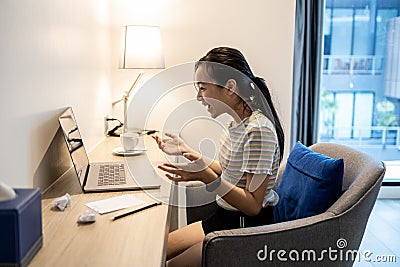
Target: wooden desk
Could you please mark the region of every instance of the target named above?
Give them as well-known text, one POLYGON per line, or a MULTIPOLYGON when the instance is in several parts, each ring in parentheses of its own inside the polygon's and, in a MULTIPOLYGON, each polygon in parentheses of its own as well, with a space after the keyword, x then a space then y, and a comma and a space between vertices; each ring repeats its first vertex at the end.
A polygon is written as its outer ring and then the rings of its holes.
MULTIPOLYGON (((164 266, 165 260, 166 235, 168 234, 173 210, 166 204, 151 208, 115 221, 109 219, 125 211, 118 211, 98 216, 96 223, 85 225, 77 225, 77 217, 88 209, 84 204, 89 202, 125 194, 131 194, 140 199, 150 202, 154 200, 142 190, 132 191, 82 194, 76 176, 73 170, 64 175, 43 195, 42 206, 43 232, 43 246, 31 262, 29 266, 158 266, 164 266), (66 208, 64 212, 51 209, 51 202, 56 198, 67 193, 71 194, 72 206, 66 208)), ((114 156, 110 153, 114 147, 119 146, 119 138, 105 138, 89 155, 91 160, 123 161, 123 157, 114 156)), ((159 189, 155 189, 154 193, 161 197, 168 199, 171 187, 166 183, 159 189)), ((157 153, 157 149, 153 147, 151 142, 146 142, 146 147, 153 156, 157 153)), ((139 157, 148 157, 145 153, 139 157)))

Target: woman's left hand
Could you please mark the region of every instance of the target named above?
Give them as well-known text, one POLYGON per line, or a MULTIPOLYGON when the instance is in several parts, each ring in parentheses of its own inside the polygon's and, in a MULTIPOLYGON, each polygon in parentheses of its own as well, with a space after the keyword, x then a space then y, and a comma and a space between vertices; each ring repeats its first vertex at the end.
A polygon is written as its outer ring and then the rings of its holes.
POLYGON ((198 180, 203 182, 207 184, 215 180, 218 176, 209 166, 210 163, 207 163, 202 157, 198 158, 194 155, 190 153, 185 153, 183 156, 192 161, 185 163, 164 163, 158 166, 158 168, 166 172, 167 178, 173 181, 189 181, 198 180))

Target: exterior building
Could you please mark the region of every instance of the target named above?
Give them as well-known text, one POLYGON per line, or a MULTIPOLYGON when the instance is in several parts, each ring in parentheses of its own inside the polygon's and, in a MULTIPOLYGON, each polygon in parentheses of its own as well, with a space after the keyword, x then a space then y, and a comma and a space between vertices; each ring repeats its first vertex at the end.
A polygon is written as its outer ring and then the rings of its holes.
POLYGON ((392 146, 398 148, 400 144, 400 6, 400 0, 327 0, 324 17, 324 30, 322 68, 319 132, 320 141, 332 140, 360 146, 369 146, 378 145, 382 147, 392 146))
POLYGON ((324 30, 322 64, 322 73, 320 89, 319 122, 319 141, 335 142, 351 146, 364 151, 385 162, 387 168, 384 185, 400 185, 400 0, 326 0, 324 19, 324 30))

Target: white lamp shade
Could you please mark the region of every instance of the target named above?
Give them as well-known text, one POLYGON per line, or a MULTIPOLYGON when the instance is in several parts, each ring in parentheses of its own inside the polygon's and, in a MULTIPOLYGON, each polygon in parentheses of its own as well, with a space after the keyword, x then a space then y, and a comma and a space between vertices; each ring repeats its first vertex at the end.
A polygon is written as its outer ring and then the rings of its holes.
POLYGON ((120 62, 119 67, 123 69, 157 69, 165 67, 162 46, 160 28, 156 26, 132 25, 127 26, 123 26, 121 30, 121 39, 120 62))

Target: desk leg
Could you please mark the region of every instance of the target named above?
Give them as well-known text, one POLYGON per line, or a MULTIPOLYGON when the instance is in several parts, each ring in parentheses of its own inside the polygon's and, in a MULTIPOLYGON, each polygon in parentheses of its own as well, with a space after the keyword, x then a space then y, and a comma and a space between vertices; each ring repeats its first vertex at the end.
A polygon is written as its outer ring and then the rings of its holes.
POLYGON ((178 208, 179 200, 179 189, 178 182, 174 182, 171 186, 170 204, 168 212, 169 222, 169 232, 171 232, 179 228, 178 221, 178 214, 179 206, 178 208))

